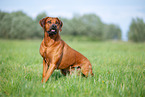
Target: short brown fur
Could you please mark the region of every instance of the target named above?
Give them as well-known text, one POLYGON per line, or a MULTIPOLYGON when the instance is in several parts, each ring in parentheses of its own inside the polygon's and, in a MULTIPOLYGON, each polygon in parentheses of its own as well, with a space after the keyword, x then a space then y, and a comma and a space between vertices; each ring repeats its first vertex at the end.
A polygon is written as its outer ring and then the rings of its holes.
POLYGON ((65 75, 68 73, 69 74, 71 74, 75 69, 76 68, 82 72, 86 77, 90 74, 93 75, 92 70, 92 66, 88 59, 84 56, 78 52, 73 49, 64 42, 61 38, 59 34, 63 25, 62 21, 57 18, 47 17, 39 21, 39 22, 41 26, 44 30, 44 38, 40 46, 40 53, 43 58, 43 69, 42 82, 47 82, 47 81, 55 69, 60 69, 62 74, 65 75), (51 28, 53 28, 55 27, 55 34, 54 34, 50 32, 54 32, 54 30, 51 28))

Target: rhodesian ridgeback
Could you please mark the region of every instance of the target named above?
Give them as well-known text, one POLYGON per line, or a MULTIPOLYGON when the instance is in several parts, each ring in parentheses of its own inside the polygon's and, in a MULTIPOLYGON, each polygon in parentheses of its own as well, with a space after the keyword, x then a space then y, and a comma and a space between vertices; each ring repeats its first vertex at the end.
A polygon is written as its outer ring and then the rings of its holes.
POLYGON ((39 23, 44 30, 44 37, 40 46, 40 53, 43 58, 43 69, 42 82, 47 82, 47 81, 55 69, 60 69, 62 74, 64 75, 73 73, 76 70, 80 71, 81 73, 87 77, 89 74, 93 76, 92 70, 92 66, 89 60, 84 56, 80 53, 76 51, 66 44, 61 38, 59 34, 63 25, 62 21, 57 18, 51 17, 47 17, 40 20, 39 23))

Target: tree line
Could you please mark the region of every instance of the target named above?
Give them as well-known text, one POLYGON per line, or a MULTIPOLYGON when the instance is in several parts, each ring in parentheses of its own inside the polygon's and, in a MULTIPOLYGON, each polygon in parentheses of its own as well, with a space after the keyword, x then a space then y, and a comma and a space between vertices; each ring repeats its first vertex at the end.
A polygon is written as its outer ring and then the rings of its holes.
MULTIPOLYGON (((77 14, 76 14, 72 17, 74 18, 69 19, 61 17, 60 19, 61 19, 64 25, 63 26, 62 30, 61 35, 82 36, 86 36, 96 40, 110 40, 114 39, 119 40, 121 39, 121 30, 119 26, 114 24, 107 24, 101 21, 100 17, 94 14, 86 14, 81 16, 77 14)), ((31 17, 24 13, 25 12, 20 11, 9 13, 0 11, 0 38, 9 39, 27 39, 42 38, 44 35, 43 30, 40 26, 38 21, 47 16, 47 14, 46 13, 42 13, 38 14, 36 18, 32 19, 31 17)), ((135 38, 132 35, 133 31, 135 25, 131 24, 132 26, 131 25, 130 29, 133 29, 129 31, 129 39, 135 38)), ((139 25, 145 24, 141 21, 142 23, 136 24, 139 25)), ((136 23, 136 20, 133 20, 134 22, 132 23, 136 23)), ((139 20, 139 19, 137 20, 138 22, 139 20)), ((145 27, 141 27, 144 28, 145 28, 145 27)), ((140 31, 139 29, 138 31, 140 31)), ((134 33, 133 35, 135 35, 134 33)))
MULTIPOLYGON (((70 35, 75 36, 79 35, 86 36, 96 39, 100 40, 115 39, 121 39, 121 32, 120 27, 114 24, 107 24, 103 23, 99 17, 94 14, 87 14, 82 16, 76 15, 71 19, 64 18, 60 18, 62 21, 64 25, 63 26, 61 34, 64 35, 70 35)), ((0 38, 11 39, 23 39, 42 38, 43 36, 43 31, 39 24, 39 20, 40 20, 48 15, 45 13, 41 13, 34 19, 32 19, 32 18, 21 11, 14 12, 10 13, 0 11, 0 38)))
POLYGON ((133 18, 129 28, 128 35, 129 40, 136 42, 145 42, 145 21, 144 23, 143 19, 139 18, 133 18))
POLYGON ((43 37, 41 36, 44 34, 40 33, 42 29, 39 27, 38 23, 37 18, 33 20, 32 18, 28 16, 24 13, 21 11, 17 11, 19 12, 6 13, 8 12, 0 12, 0 38, 11 39, 22 39, 33 38, 37 37, 38 38, 43 37))

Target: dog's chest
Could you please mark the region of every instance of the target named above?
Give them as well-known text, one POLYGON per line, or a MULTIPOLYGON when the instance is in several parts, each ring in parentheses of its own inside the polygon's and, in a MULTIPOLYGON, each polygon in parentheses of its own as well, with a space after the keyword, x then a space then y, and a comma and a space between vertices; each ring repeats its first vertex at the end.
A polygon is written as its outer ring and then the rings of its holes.
POLYGON ((42 44, 40 47, 40 55, 45 59, 47 59, 51 57, 50 55, 53 55, 51 53, 53 52, 51 48, 46 47, 42 44))
POLYGON ((41 45, 40 48, 40 54, 44 59, 46 52, 46 48, 45 47, 41 45))
POLYGON ((41 56, 44 58, 46 57, 46 52, 47 48, 44 44, 44 40, 43 40, 40 46, 40 47, 39 51, 41 56))

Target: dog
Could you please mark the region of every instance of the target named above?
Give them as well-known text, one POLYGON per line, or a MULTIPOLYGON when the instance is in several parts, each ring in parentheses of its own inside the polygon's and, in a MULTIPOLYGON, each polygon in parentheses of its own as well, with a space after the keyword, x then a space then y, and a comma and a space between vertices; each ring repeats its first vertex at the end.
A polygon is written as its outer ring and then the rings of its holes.
POLYGON ((63 75, 70 74, 71 74, 76 70, 81 72, 81 74, 85 75, 87 78, 89 74, 93 76, 92 67, 92 66, 89 60, 84 56, 80 53, 73 49, 64 42, 61 38, 59 32, 63 31, 62 30, 61 27, 62 29, 63 24, 61 20, 60 20, 56 17, 48 17, 41 19, 39 22, 40 26, 43 28, 44 32, 44 37, 40 46, 40 54, 43 58, 43 68, 42 81, 40 82, 45 82, 45 84, 55 69, 60 69, 60 70, 63 75))

